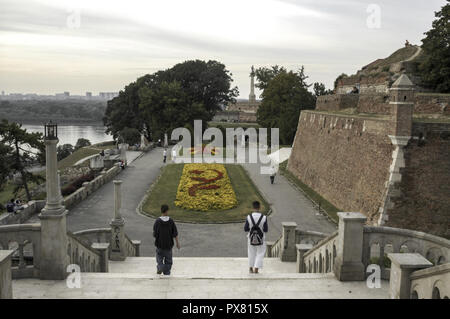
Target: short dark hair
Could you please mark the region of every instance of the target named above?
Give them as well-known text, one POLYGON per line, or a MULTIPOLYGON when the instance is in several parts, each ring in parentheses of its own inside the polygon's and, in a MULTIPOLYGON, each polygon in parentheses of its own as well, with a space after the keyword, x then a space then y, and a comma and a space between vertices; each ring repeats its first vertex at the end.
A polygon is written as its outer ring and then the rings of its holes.
POLYGON ((9 201, 12 203, 16 200, 13 198, 9 201))
POLYGON ((252 204, 253 208, 255 209, 259 209, 260 207, 260 202, 258 201, 254 201, 252 204))
POLYGON ((168 205, 167 204, 163 204, 161 207, 161 213, 166 213, 169 209, 168 205))

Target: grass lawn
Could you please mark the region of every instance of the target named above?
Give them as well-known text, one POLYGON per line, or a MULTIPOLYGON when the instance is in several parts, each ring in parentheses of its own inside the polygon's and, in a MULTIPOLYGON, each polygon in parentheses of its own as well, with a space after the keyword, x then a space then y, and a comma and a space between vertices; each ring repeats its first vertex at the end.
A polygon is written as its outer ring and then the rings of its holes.
POLYGON ((293 183, 307 195, 307 197, 315 203, 320 205, 320 209, 324 211, 331 219, 337 223, 339 219, 336 212, 343 211, 337 208, 321 196, 308 186, 301 181, 289 171, 287 169, 287 161, 284 161, 279 167, 281 174, 287 178, 287 179, 293 183))
POLYGON ((240 222, 244 221, 246 216, 252 211, 252 201, 259 200, 262 206, 261 209, 266 214, 269 210, 269 206, 249 177, 243 166, 231 164, 225 164, 226 168, 238 201, 237 207, 228 210, 203 212, 188 210, 175 206, 174 202, 176 197, 179 182, 182 172, 184 164, 168 164, 162 169, 162 173, 155 185, 151 188, 150 193, 142 206, 142 212, 152 217, 160 217, 160 206, 165 203, 169 205, 169 215, 176 221, 185 222, 208 223, 219 223, 240 222))

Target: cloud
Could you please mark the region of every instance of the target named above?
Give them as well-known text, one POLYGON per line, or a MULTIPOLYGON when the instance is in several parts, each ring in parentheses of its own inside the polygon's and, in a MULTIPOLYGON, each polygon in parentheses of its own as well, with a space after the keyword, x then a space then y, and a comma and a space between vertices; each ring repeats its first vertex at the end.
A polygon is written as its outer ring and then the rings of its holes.
POLYGON ((304 65, 311 81, 320 81, 330 87, 337 75, 343 72, 350 73, 377 58, 384 57, 401 47, 405 39, 419 44, 424 32, 430 28, 435 11, 445 4, 444 0, 422 1, 418 0, 378 1, 381 11, 381 29, 367 28, 367 6, 374 1, 335 0, 239 0, 217 1, 206 0, 120 1, 8 0, 0 0, 0 89, 10 92, 33 91, 40 93, 51 93, 67 90, 76 93, 101 90, 117 91, 142 74, 166 68, 188 59, 215 59, 223 62, 232 73, 243 98, 249 94, 249 71, 252 64, 257 67, 278 64, 294 69, 304 65))

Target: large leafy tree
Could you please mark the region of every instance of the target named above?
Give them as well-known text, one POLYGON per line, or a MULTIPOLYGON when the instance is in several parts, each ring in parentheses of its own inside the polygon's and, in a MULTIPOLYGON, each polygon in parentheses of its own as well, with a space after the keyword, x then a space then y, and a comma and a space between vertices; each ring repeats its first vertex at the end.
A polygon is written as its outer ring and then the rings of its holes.
POLYGON ((10 168, 9 155, 11 154, 13 150, 10 146, 3 143, 0 143, 0 190, 2 190, 7 180, 11 170, 10 168))
POLYGON ((26 129, 22 129, 20 124, 3 120, 0 124, 0 144, 3 144, 6 149, 3 160, 8 162, 8 165, 6 166, 7 172, 12 174, 19 173, 21 177, 21 182, 14 191, 15 194, 22 188, 25 190, 28 201, 32 200, 28 185, 29 182, 33 182, 37 183, 41 182, 45 179, 39 175, 34 175, 26 170, 26 166, 32 162, 33 153, 30 149, 38 150, 43 153, 44 147, 43 139, 41 133, 28 133, 26 129))
POLYGON ((313 85, 314 94, 317 98, 319 96, 333 94, 333 91, 329 89, 326 89, 325 85, 323 83, 315 82, 313 85))
POLYGON ((423 83, 425 87, 435 90, 436 92, 449 93, 450 91, 450 3, 447 3, 440 11, 435 13, 436 19, 432 24, 432 29, 425 33, 427 37, 422 40, 422 46, 424 53, 424 59, 419 68, 421 72, 423 83))
POLYGON ((270 80, 262 95, 263 99, 262 103, 257 112, 258 122, 262 127, 271 128, 279 128, 280 144, 292 144, 295 135, 300 111, 304 109, 313 109, 315 105, 315 96, 307 90, 308 85, 305 82, 305 76, 303 72, 294 73, 293 71, 287 72, 283 71, 270 80))
POLYGON ((172 68, 143 76, 127 86, 124 91, 120 92, 119 96, 109 102, 105 115, 104 122, 110 132, 116 137, 119 132, 126 128, 134 128, 146 134, 147 139, 155 140, 162 137, 165 132, 169 133, 174 128, 192 125, 195 118, 207 121, 211 120, 216 112, 224 105, 230 102, 234 102, 238 93, 237 88, 231 88, 231 74, 224 65, 216 61, 207 61, 193 60, 177 64, 172 68))

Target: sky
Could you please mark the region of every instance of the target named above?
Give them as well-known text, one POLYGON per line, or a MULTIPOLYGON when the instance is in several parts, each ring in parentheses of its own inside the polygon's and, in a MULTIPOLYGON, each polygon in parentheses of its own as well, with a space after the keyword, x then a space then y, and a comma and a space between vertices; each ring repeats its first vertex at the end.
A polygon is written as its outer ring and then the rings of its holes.
POLYGON ((119 0, 0 0, 0 90, 9 93, 27 93, 52 94, 68 91, 72 94, 84 94, 88 91, 96 95, 100 92, 117 92, 140 76, 169 68, 178 63, 191 59, 216 60, 226 65, 234 80, 232 85, 238 87, 241 98, 248 98, 250 91, 250 67, 281 65, 290 70, 296 70, 304 64, 309 83, 321 82, 331 89, 337 76, 342 73, 353 74, 363 66, 377 59, 386 57, 404 45, 406 38, 413 44, 420 44, 425 32, 430 29, 436 11, 446 4, 445 0, 210 0, 119 0))

